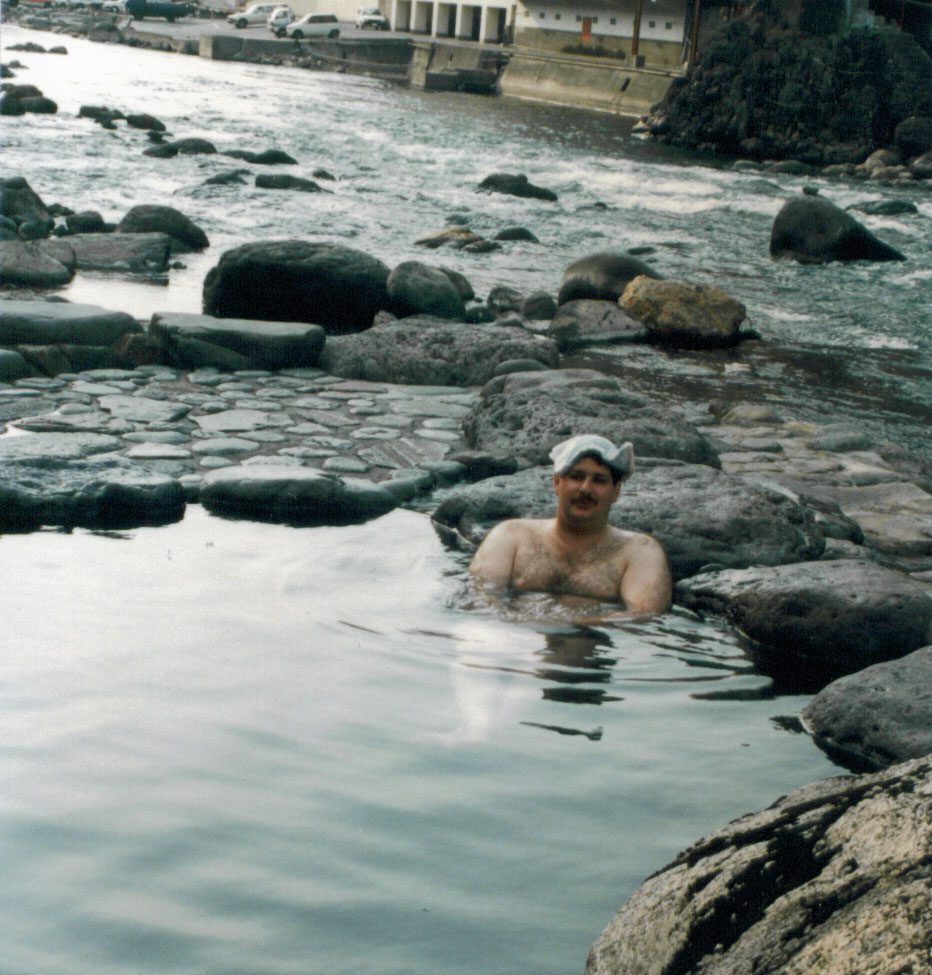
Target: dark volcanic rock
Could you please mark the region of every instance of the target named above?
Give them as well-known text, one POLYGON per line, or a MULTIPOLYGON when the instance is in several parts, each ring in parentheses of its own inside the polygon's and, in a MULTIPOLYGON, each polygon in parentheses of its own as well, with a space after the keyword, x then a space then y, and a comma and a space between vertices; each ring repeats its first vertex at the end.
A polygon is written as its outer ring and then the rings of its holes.
POLYGON ((481 191, 494 192, 525 198, 532 198, 550 201, 558 200, 557 194, 552 191, 530 183, 526 175, 522 174, 493 173, 483 179, 476 188, 481 191))
POLYGON ((28 288, 49 288, 58 287, 70 281, 74 272, 44 250, 40 244, 18 240, 0 240, 0 285, 28 288))
POLYGON ((926 646, 900 659, 878 664, 836 680, 823 689, 803 711, 802 717, 817 744, 835 760, 859 771, 885 768, 894 763, 932 754, 932 646, 926 646))
MULTIPOLYGON (((701 465, 665 465, 637 471, 622 487, 620 498, 611 511, 610 522, 617 527, 651 534, 663 544, 675 579, 689 576, 708 563, 740 567, 758 564, 777 564, 818 557, 825 543, 808 510, 786 496, 701 465)), ((445 538, 456 539, 458 547, 476 546, 495 523, 510 518, 548 518, 554 515, 555 505, 551 468, 536 467, 507 478, 496 478, 457 490, 442 502, 433 517, 445 538)), ((493 456, 510 456, 496 452, 493 456)))
POLYGON ((918 209, 913 201, 905 200, 888 199, 884 200, 867 201, 850 205, 845 209, 858 211, 870 215, 878 215, 891 216, 918 213, 918 209))
POLYGON ((651 456, 719 467, 718 455, 710 442, 689 424, 672 414, 668 404, 653 404, 641 396, 628 393, 617 380, 592 370, 562 370, 501 376, 486 384, 479 403, 464 421, 464 431, 471 447, 498 454, 522 456, 534 464, 547 463, 549 452, 555 444, 574 434, 593 433, 605 436, 617 444, 630 439, 638 456, 651 456))
POLYGON ((40 344, 106 346, 131 333, 140 333, 142 329, 138 322, 127 313, 110 311, 94 305, 71 303, 8 299, 0 301, 0 345, 40 344))
POLYGON ((205 232, 186 216, 176 209, 162 205, 138 205, 131 208, 122 219, 115 230, 120 233, 146 233, 155 232, 167 234, 173 240, 173 250, 201 250, 209 246, 209 241, 205 232))
POLYGON ((557 299, 559 306, 574 300, 587 299, 617 302, 630 282, 638 276, 660 278, 659 274, 648 264, 638 258, 622 252, 598 252, 586 256, 574 262, 566 269, 557 299))
POLYGON ((96 211, 81 211, 83 212, 66 215, 65 221, 67 228, 72 234, 83 233, 97 233, 105 231, 105 224, 102 215, 96 211))
POLYGON ((588 346, 624 342, 646 342, 649 333, 644 325, 621 308, 613 301, 577 299, 562 304, 554 315, 547 334, 557 342, 561 352, 588 346))
POLYGON ((73 433, 61 434, 47 433, 0 440, 0 528, 8 530, 29 530, 43 525, 76 526, 95 528, 122 528, 170 523, 182 517, 185 505, 182 487, 178 481, 151 471, 110 453, 122 444, 117 438, 105 435, 73 433))
POLYGON ((415 261, 406 261, 394 268, 387 279, 387 287, 391 311, 400 318, 417 315, 435 316, 443 319, 462 320, 465 312, 465 304, 462 296, 446 271, 415 261))
POLYGON ((208 272, 203 286, 203 311, 217 317, 277 321, 303 321, 322 325, 330 335, 362 331, 370 327, 377 311, 388 307, 387 281, 390 270, 382 262, 362 252, 331 243, 292 240, 249 243, 225 252, 217 265, 208 272))
POLYGON ((0 215, 11 219, 18 225, 31 218, 50 223, 51 217, 49 210, 23 177, 16 176, 1 180, 0 185, 0 215))
POLYGON ((836 560, 705 573, 677 584, 675 601, 695 610, 724 613, 755 645, 762 664, 769 670, 800 672, 810 677, 835 676, 851 673, 871 664, 900 657, 928 643, 932 603, 923 586, 905 574, 862 560, 836 560))
POLYGON ((379 324, 357 335, 329 338, 321 356, 321 366, 331 373, 342 377, 405 384, 475 386, 487 382, 501 363, 517 359, 533 359, 549 367, 555 367, 558 359, 556 348, 551 342, 520 330, 484 325, 456 324, 440 319, 422 316, 379 324))
POLYGON ((904 254, 883 242, 845 211, 820 196, 804 194, 786 202, 776 216, 771 230, 770 253, 772 257, 791 257, 801 263, 815 264, 836 261, 867 260, 878 261, 905 260, 904 254))
POLYGON ((177 313, 155 313, 148 331, 161 344, 168 362, 180 368, 197 368, 206 364, 204 357, 210 350, 202 350, 201 345, 217 346, 234 352, 249 361, 242 367, 274 370, 288 368, 316 366, 325 341, 325 332, 320 326, 303 323, 250 321, 214 318, 209 316, 177 313))
POLYGON ((892 975, 928 971, 928 948, 932 940, 932 864, 929 823, 932 812, 932 759, 919 759, 873 775, 827 779, 795 791, 760 813, 748 814, 700 840, 641 886, 611 921, 589 953, 585 975, 658 975, 662 973, 733 975, 792 973, 811 975, 892 975))

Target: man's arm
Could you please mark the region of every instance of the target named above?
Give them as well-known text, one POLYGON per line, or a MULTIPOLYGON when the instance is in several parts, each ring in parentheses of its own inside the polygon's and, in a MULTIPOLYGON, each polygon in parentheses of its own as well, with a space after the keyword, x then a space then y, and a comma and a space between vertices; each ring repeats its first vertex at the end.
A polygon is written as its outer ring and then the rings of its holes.
POLYGON ((619 596, 629 614, 663 613, 670 608, 672 596, 672 580, 666 556, 662 547, 655 539, 647 535, 636 535, 626 546, 626 567, 620 583, 619 596))
POLYGON ((473 557, 469 570, 471 574, 480 580, 497 587, 506 588, 512 583, 514 565, 520 531, 516 521, 507 521, 498 524, 488 533, 473 557))

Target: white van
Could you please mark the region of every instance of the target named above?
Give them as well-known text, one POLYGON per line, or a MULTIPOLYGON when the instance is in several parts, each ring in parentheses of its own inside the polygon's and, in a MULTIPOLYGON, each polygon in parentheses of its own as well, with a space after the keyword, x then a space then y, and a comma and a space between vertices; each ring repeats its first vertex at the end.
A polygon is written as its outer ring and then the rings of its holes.
POLYGON ((242 11, 231 14, 226 18, 227 22, 233 26, 241 29, 251 25, 258 25, 265 24, 268 18, 280 4, 274 3, 253 3, 242 11))

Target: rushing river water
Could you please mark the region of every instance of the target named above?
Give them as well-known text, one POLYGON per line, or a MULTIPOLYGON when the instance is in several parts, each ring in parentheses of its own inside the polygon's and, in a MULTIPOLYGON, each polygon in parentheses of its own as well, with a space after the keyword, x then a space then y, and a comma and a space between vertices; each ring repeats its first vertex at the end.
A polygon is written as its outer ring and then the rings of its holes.
MULTIPOLYGON (((256 975, 313 973, 559 975, 582 970, 587 949, 617 907, 651 871, 712 827, 838 768, 781 720, 809 700, 756 674, 731 633, 683 614, 612 629, 518 624, 463 607, 463 559, 443 550, 423 513, 402 510, 360 527, 300 529, 214 519, 194 505, 179 525, 119 533, 46 531, 0 538, 4 640, 0 671, 0 966, 5 975, 256 975)), ((752 324, 771 339, 768 350, 728 357, 604 352, 585 361, 697 401, 734 381, 814 415, 854 416, 915 447, 927 417, 930 340, 924 318, 932 258, 925 232, 932 210, 920 195, 921 216, 869 222, 911 257, 905 265, 810 268, 771 264, 765 254, 770 222, 785 195, 800 185, 698 164, 633 140, 625 120, 471 97, 427 96, 357 78, 205 61, 66 39, 69 56, 16 55, 30 67, 19 75, 60 103, 59 116, 3 120, 3 173, 25 175, 44 200, 118 219, 133 203, 172 203, 205 228, 213 246, 160 286, 84 274, 61 293, 147 317, 153 310, 199 311, 201 281, 224 248, 259 237, 325 237, 366 250, 390 264, 425 256, 412 242, 460 211, 481 234, 518 222, 535 231, 543 245, 516 244, 491 255, 432 255, 467 275, 481 294, 497 282, 556 291, 565 264, 582 252, 610 246, 654 246, 653 261, 668 275, 721 284, 748 305, 752 324), (122 127, 110 133, 75 115, 81 103, 155 113, 177 137, 201 134, 223 149, 281 147, 299 159, 298 174, 323 166, 339 178, 326 195, 201 186, 207 176, 240 163, 220 157, 144 158, 145 135, 122 127), (558 205, 474 194, 473 186, 491 171, 520 171, 561 194, 558 205)), ((894 193, 877 187, 824 185, 840 204, 894 193)), ((51 37, 4 27, 4 44, 51 37)))

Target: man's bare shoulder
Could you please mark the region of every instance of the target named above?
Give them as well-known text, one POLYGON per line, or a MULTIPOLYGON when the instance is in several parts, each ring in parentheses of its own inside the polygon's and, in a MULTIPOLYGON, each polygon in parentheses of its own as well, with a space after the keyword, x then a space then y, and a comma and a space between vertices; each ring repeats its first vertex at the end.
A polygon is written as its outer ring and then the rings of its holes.
POLYGON ((539 537, 553 522, 549 519, 538 519, 516 518, 500 522, 491 529, 486 538, 490 538, 494 535, 498 538, 516 540, 539 537))

